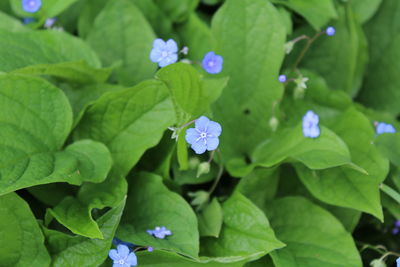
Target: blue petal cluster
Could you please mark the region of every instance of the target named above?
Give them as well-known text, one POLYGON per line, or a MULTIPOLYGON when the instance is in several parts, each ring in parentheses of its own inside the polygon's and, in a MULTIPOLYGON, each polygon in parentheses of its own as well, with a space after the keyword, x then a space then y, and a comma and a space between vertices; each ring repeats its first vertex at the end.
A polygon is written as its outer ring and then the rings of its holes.
POLYGON ((396 131, 393 125, 384 123, 382 122, 381 122, 377 124, 376 129, 376 133, 379 135, 385 133, 395 133, 396 131))
POLYGON ((114 248, 109 251, 109 256, 113 261, 113 267, 124 267, 137 266, 137 258, 134 252, 130 252, 129 248, 125 245, 119 244, 116 251, 114 248))
POLYGON ((204 56, 204 57, 202 61, 202 66, 206 72, 210 73, 211 74, 217 74, 221 72, 222 71, 223 63, 223 57, 214 53, 213 51, 209 52, 204 56))
POLYGON ((172 235, 172 232, 165 227, 164 226, 160 227, 158 226, 153 230, 147 230, 147 233, 155 237, 160 239, 164 239, 167 235, 168 236, 172 235))
POLYGON ((178 47, 176 42, 172 39, 167 40, 166 42, 161 39, 158 38, 153 41, 153 47, 150 54, 150 60, 155 63, 158 63, 159 67, 164 67, 171 64, 175 63, 178 59, 178 47))
POLYGON ((326 32, 326 33, 328 36, 332 36, 335 35, 336 31, 334 27, 331 26, 327 27, 326 32))
POLYGON ((186 131, 186 135, 185 137, 186 141, 190 144, 192 149, 194 150, 196 154, 203 154, 206 150, 211 151, 217 149, 219 142, 219 137, 222 131, 221 125, 219 123, 209 120, 206 116, 202 116, 195 121, 195 128, 191 128, 186 131))
POLYGON ((42 1, 40 0, 22 0, 22 7, 25 12, 34 13, 38 11, 41 7, 42 5, 42 1))
POLYGON ((302 123, 302 127, 303 135, 306 137, 311 138, 315 138, 319 137, 320 133, 319 122, 319 116, 312 111, 310 110, 303 116, 302 123))

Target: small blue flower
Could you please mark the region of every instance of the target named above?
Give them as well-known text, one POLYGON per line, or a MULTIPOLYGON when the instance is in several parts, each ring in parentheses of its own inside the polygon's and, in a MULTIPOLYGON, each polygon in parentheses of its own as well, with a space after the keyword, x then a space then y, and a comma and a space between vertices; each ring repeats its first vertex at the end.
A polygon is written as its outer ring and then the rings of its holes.
POLYGON ((168 236, 172 235, 172 232, 165 227, 164 226, 160 227, 158 226, 153 230, 147 230, 147 233, 155 237, 160 239, 164 239, 167 235, 168 236))
POLYGON ((29 24, 35 22, 35 19, 33 18, 23 18, 23 24, 29 24))
POLYGON ((284 74, 280 75, 278 78, 278 81, 282 83, 285 83, 287 79, 286 75, 282 75, 284 74))
POLYGON ((218 137, 221 135, 222 129, 219 123, 209 120, 206 116, 202 116, 195 121, 195 128, 191 128, 187 130, 185 138, 188 143, 191 144, 191 148, 195 151, 196 154, 203 154, 206 150, 211 151, 217 149, 218 145, 219 145, 219 141, 218 137))
POLYGON ((317 138, 320 134, 319 122, 319 118, 317 114, 310 110, 305 115, 302 120, 302 125, 303 135, 306 137, 313 138, 317 138))
POLYGON ((400 220, 396 220, 394 224, 395 227, 400 228, 400 220))
POLYGON ((328 36, 332 36, 335 35, 336 31, 334 27, 330 26, 326 28, 326 33, 328 36))
POLYGON ((376 129, 376 133, 379 135, 385 133, 395 133, 396 131, 394 127, 392 126, 394 125, 384 123, 382 122, 381 122, 377 124, 376 129))
POLYGON ((154 250, 154 248, 150 246, 150 247, 147 248, 148 253, 149 252, 153 252, 154 250))
POLYGON ((23 10, 30 13, 34 13, 38 11, 41 7, 42 5, 42 1, 40 0, 22 0, 22 6, 23 10))
POLYGON ((222 70, 223 63, 223 59, 222 56, 218 55, 211 51, 212 52, 208 52, 204 57, 202 61, 202 66, 206 72, 210 73, 211 74, 217 74, 221 72, 222 70))
POLYGON ((57 20, 57 18, 50 18, 46 19, 46 20, 44 24, 44 28, 48 29, 52 27, 55 23, 57 20))
POLYGON ((398 267, 400 267, 400 257, 396 260, 397 266, 398 267))
POLYGON ((118 245, 117 250, 113 249, 112 248, 109 252, 109 256, 113 261, 113 267, 124 267, 137 266, 137 258, 134 252, 130 252, 129 248, 127 246, 120 244, 122 245, 118 245))
POLYGON ((161 39, 158 38, 153 41, 153 48, 150 54, 150 58, 152 62, 157 63, 158 63, 159 67, 164 67, 171 64, 175 63, 178 59, 178 47, 176 43, 173 39, 170 39, 165 42, 161 39))

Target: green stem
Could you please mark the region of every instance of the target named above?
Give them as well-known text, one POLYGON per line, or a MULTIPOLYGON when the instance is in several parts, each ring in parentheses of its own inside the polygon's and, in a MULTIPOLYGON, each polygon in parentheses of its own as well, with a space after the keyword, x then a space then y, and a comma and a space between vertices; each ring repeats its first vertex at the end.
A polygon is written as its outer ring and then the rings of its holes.
POLYGON ((216 178, 214 181, 214 182, 209 191, 209 195, 211 195, 213 193, 222 177, 223 171, 224 170, 221 158, 221 154, 219 150, 217 150, 218 154, 220 158, 219 170, 216 178))
POLYGON ((386 194, 392 198, 397 202, 400 204, 400 194, 393 189, 387 185, 385 184, 381 184, 380 187, 382 191, 386 193, 386 194))
POLYGON ((298 65, 299 65, 301 61, 304 57, 306 53, 309 49, 313 42, 320 36, 325 32, 320 32, 316 34, 311 38, 306 39, 308 40, 305 46, 301 52, 299 56, 295 62, 292 69, 295 70, 296 70, 298 65))

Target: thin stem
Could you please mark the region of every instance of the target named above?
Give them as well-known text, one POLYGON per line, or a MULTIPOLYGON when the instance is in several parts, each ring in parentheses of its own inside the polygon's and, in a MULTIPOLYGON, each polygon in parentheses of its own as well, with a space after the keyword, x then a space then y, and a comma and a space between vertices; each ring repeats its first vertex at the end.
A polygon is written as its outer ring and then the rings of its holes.
POLYGON ((210 157, 208 161, 206 162, 210 163, 211 163, 211 162, 213 159, 215 154, 215 150, 213 150, 210 155, 210 157))
MULTIPOLYGON (((219 165, 219 169, 216 179, 215 178, 214 182, 209 191, 209 195, 211 195, 213 193, 221 178, 223 173, 223 169, 224 170, 222 162, 219 165)), ((219 150, 217 150, 217 152, 221 160, 221 154, 219 150)))
POLYGON ((308 39, 309 41, 310 37, 306 35, 302 35, 290 41, 291 42, 296 43, 302 40, 307 39, 308 39))
POLYGON ((197 120, 193 120, 179 127, 178 129, 182 129, 190 125, 196 121, 197 120))
POLYGON ((316 34, 311 38, 306 39, 308 40, 305 47, 304 47, 299 56, 295 62, 292 69, 295 70, 297 69, 297 67, 314 41, 325 32, 320 32, 316 34))
POLYGON ((382 261, 384 259, 388 256, 392 255, 398 257, 400 257, 400 254, 398 253, 389 251, 389 252, 386 253, 382 255, 382 256, 378 259, 382 261))
POLYGON ((373 250, 379 253, 379 254, 383 254, 387 252, 387 248, 381 245, 377 245, 375 246, 368 244, 360 242, 356 242, 360 245, 362 245, 362 249, 361 247, 360 252, 362 252, 367 249, 373 250))

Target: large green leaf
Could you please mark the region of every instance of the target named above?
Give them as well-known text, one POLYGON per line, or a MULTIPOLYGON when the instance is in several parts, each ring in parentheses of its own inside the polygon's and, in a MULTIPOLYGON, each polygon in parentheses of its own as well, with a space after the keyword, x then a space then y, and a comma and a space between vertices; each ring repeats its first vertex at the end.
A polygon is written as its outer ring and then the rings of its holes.
POLYGON ((175 108, 177 119, 177 124, 179 125, 186 123, 188 119, 199 116, 206 111, 208 111, 211 103, 215 101, 221 93, 227 82, 227 78, 211 79, 202 79, 202 77, 191 65, 183 63, 179 63, 175 64, 172 64, 163 68, 156 73, 156 78, 164 82, 170 93, 175 108))
POLYGON ((215 15, 212 24, 212 30, 217 42, 216 53, 224 56, 224 64, 222 74, 230 77, 228 84, 213 108, 216 120, 222 125, 223 132, 221 136, 220 145, 225 161, 235 157, 242 157, 252 151, 256 145, 266 138, 271 131, 268 122, 272 115, 274 103, 282 97, 283 88, 277 79, 284 53, 283 48, 285 40, 285 27, 278 12, 269 1, 259 0, 231 0, 225 2, 215 15))
MULTIPOLYGON (((355 18, 351 6, 339 7, 339 19, 332 24, 336 29, 336 33, 333 37, 324 35, 318 39, 307 53, 301 65, 301 66, 312 70, 324 77, 331 89, 342 90, 353 96, 357 94, 361 86, 363 76, 366 64, 368 60, 367 42, 361 26, 355 18)), ((309 28, 305 33, 311 36, 314 34, 309 28)))
POLYGON ((285 245, 276 238, 274 232, 270 226, 268 220, 260 209, 257 208, 253 203, 238 192, 236 192, 222 205, 223 213, 223 224, 221 232, 218 238, 209 237, 202 240, 202 254, 208 256, 214 257, 221 262, 232 262, 245 260, 252 260, 257 259, 270 252, 285 245))
POLYGON ((61 91, 42 79, 18 75, 1 75, 0 80, 0 101, 1 105, 0 116, 2 127, 0 142, 0 195, 19 189, 36 185, 55 182, 66 182, 74 184, 80 184, 84 181, 101 182, 106 176, 111 167, 111 159, 109 151, 103 144, 89 140, 85 140, 69 145, 64 151, 59 151, 70 131, 72 119, 71 109, 65 96, 61 91))
POLYGON ((378 11, 380 4, 384 1, 380 0, 352 0, 350 3, 352 6, 355 13, 356 18, 363 24, 373 17, 373 15, 378 11))
POLYGON ((44 245, 44 237, 34 216, 27 203, 15 193, 11 193, 0 197, 0 244, 2 251, 0 254, 0 266, 13 266, 17 267, 28 266, 50 266, 50 258, 45 246, 44 245))
POLYGON ((332 129, 347 143, 354 163, 366 170, 368 175, 345 167, 340 167, 317 171, 310 170, 300 165, 295 166, 301 180, 312 194, 321 201, 334 205, 351 208, 369 213, 382 220, 383 218, 380 200, 379 184, 385 179, 389 169, 389 163, 387 159, 381 155, 373 143, 375 133, 368 119, 361 113, 352 109, 348 109, 343 115, 338 117, 336 121, 332 122, 332 129))
POLYGON ((182 22, 188 18, 191 13, 195 10, 199 2, 199 0, 171 0, 167 1, 161 0, 153 0, 155 4, 159 7, 161 11, 167 15, 173 22, 178 22, 176 23, 182 22))
POLYGON ((280 163, 283 161, 292 159, 302 163, 311 169, 326 169, 351 163, 350 153, 345 143, 333 132, 326 127, 320 126, 321 130, 321 133, 319 137, 314 139, 304 137, 301 124, 299 124, 293 129, 286 129, 278 133, 274 137, 259 145, 255 150, 252 156, 253 163, 265 167, 271 167, 280 163))
POLYGON ((239 267, 243 266, 244 262, 239 262, 231 263, 233 262, 225 263, 226 264, 213 261, 209 259, 205 259, 196 261, 170 252, 159 250, 161 251, 157 251, 151 252, 141 252, 137 253, 138 259, 138 266, 147 266, 170 267, 202 267, 200 266, 209 267, 222 267, 226 266, 233 267, 239 267))
POLYGON ((211 202, 206 205, 203 210, 198 213, 198 217, 199 231, 201 236, 212 236, 218 238, 220 233, 223 221, 223 212, 220 204, 215 197, 211 202))
POLYGON ((82 41, 64 32, 56 31, 45 31, 17 32, 13 33, 5 31, 0 31, 0 71, 10 71, 32 65, 41 64, 52 64, 66 62, 85 60, 91 67, 100 67, 100 62, 93 50, 91 50, 89 46, 82 41))
POLYGON ((107 257, 109 249, 124 208, 125 200, 124 200, 118 205, 109 211, 97 220, 100 230, 105 239, 92 239, 79 236, 74 236, 42 227, 46 237, 46 244, 52 258, 52 266, 57 267, 74 267, 78 266, 85 267, 98 267, 107 257))
POLYGON ((33 75, 47 75, 56 77, 65 80, 69 82, 83 84, 102 83, 106 81, 110 75, 112 70, 111 68, 104 69, 100 69, 94 68, 90 66, 84 61, 76 61, 72 62, 68 62, 55 64, 42 64, 32 65, 15 70, 11 73, 33 75))
POLYGON ((322 266, 331 267, 340 266, 357 267, 361 267, 362 263, 353 239, 336 218, 328 212, 304 198, 298 197, 288 197, 272 201, 266 210, 266 212, 278 237, 288 245, 284 248, 271 253, 272 258, 276 267, 297 266, 318 267, 322 266))
POLYGON ((272 0, 273 3, 280 4, 284 5, 302 16, 312 25, 314 29, 319 30, 324 26, 332 19, 337 19, 337 13, 334 4, 332 0, 272 0))
POLYGON ((123 65, 116 70, 117 80, 123 84, 132 85, 152 76, 157 67, 155 63, 151 62, 149 58, 150 53, 155 36, 152 29, 140 11, 129 0, 110 0, 107 4, 96 18, 93 26, 87 38, 88 42, 99 55, 104 65, 109 66, 121 60, 123 65))
POLYGON ((394 164, 398 167, 400 168, 400 135, 399 133, 391 134, 393 133, 389 133, 385 134, 382 134, 378 136, 377 137, 374 143, 375 143, 378 148, 382 153, 384 155, 394 164))
POLYGON ((156 249, 163 249, 172 251, 189 256, 197 259, 199 250, 199 237, 197 219, 192 209, 186 201, 179 195, 168 190, 162 181, 162 177, 149 173, 141 173, 132 179, 127 202, 127 206, 121 221, 121 225, 118 231, 118 237, 124 240, 137 244, 154 247, 156 249), (146 230, 153 229, 157 226, 164 226, 172 232, 172 235, 162 239, 158 239, 148 234, 146 230))
POLYGON ((29 28, 25 27, 24 26, 21 21, 19 21, 16 19, 6 14, 7 13, 0 12, 0 29, 3 30, 15 32, 25 31, 29 31, 29 28))
POLYGON ((365 30, 368 37, 369 44, 370 62, 369 67, 365 76, 365 86, 360 95, 360 100, 367 105, 375 109, 388 111, 397 116, 400 112, 400 107, 398 104, 400 100, 400 90, 398 90, 400 83, 400 78, 398 74, 400 67, 400 52, 398 48, 400 44, 400 2, 396 0, 385 0, 376 14, 365 26, 365 30))
POLYGON ((161 138, 163 133, 167 127, 173 125, 175 121, 175 116, 171 100, 168 95, 168 91, 161 81, 145 81, 132 88, 107 93, 94 102, 88 107, 86 112, 77 127, 76 134, 76 138, 89 138, 100 141, 107 145, 111 152, 114 160, 114 168, 124 177, 147 149, 157 144, 161 138))

